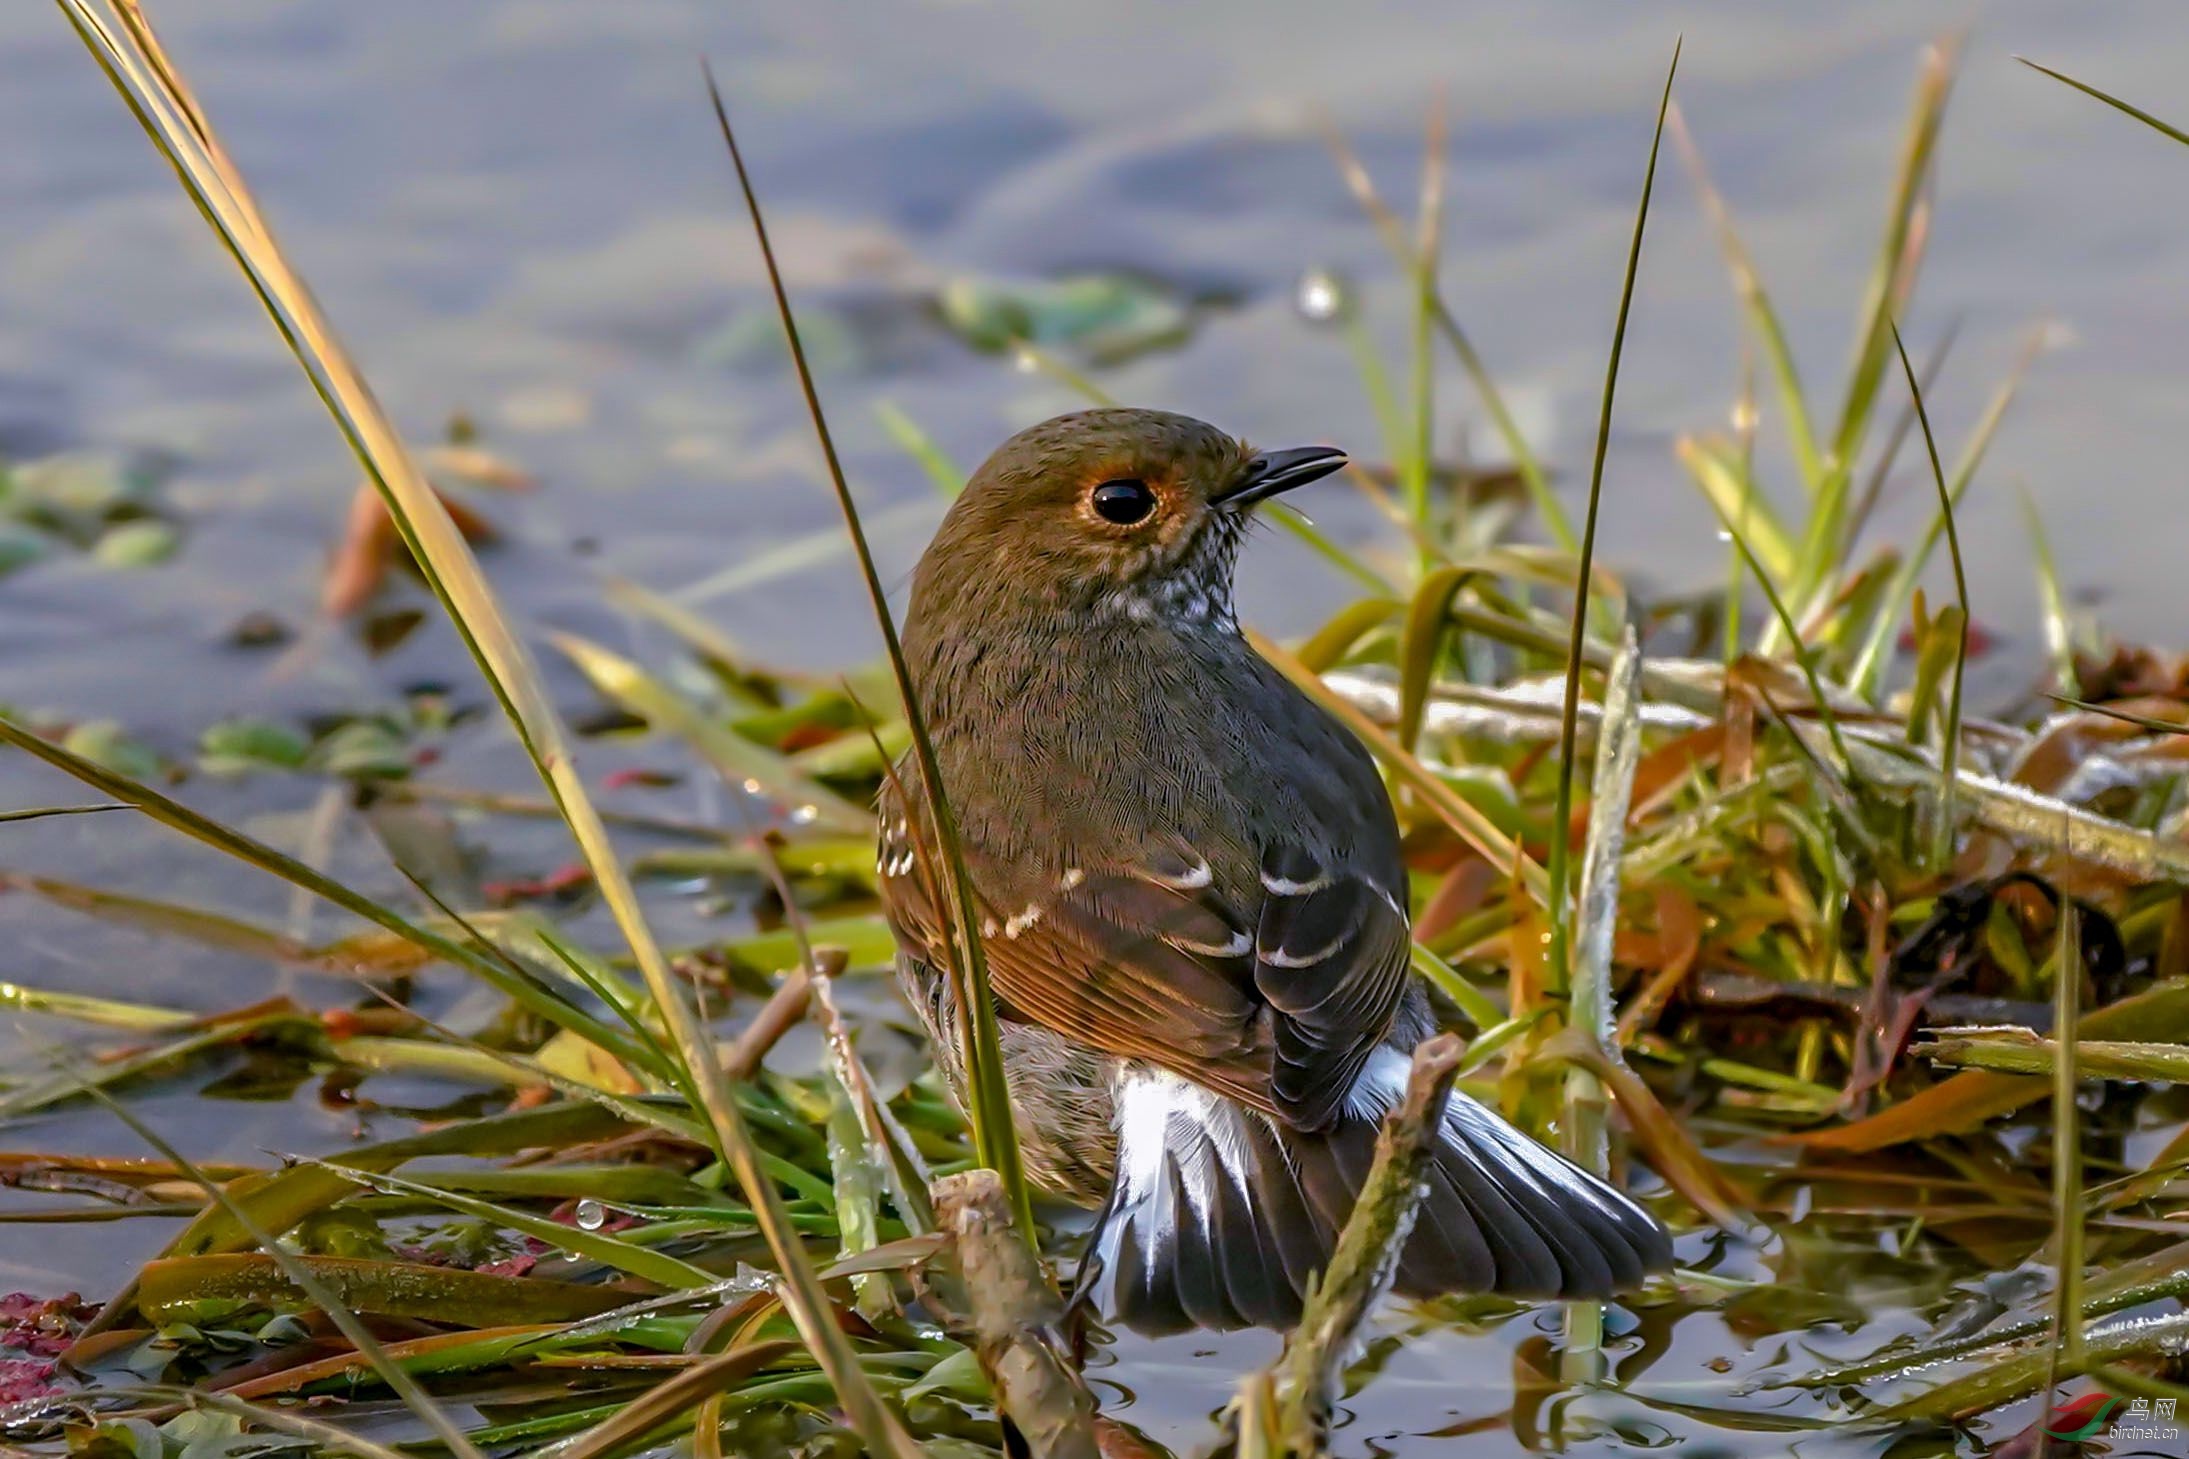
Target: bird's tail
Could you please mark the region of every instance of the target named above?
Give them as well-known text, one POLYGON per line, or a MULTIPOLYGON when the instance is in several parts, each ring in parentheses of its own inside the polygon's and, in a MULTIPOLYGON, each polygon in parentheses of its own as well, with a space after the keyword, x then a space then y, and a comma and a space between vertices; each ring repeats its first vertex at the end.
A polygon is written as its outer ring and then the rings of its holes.
MULTIPOLYGON (((1309 1278, 1324 1266, 1370 1166, 1380 1117, 1402 1094, 1410 1063, 1397 1049, 1376 1050, 1336 1124, 1317 1132, 1291 1131, 1179 1077, 1149 1067, 1126 1074, 1116 1096, 1119 1139, 1116 1187, 1092 1239, 1082 1274, 1105 1315, 1141 1332, 1290 1325, 1298 1319, 1309 1278)), ((1516 1130, 1496 1114, 1455 1090, 1447 1106, 1428 1189, 1395 1275, 1395 1290, 1411 1296, 1483 1291, 1534 1297, 1601 1298, 1623 1290, 1671 1264, 1670 1242, 1662 1227, 1628 1196, 1516 1130)))

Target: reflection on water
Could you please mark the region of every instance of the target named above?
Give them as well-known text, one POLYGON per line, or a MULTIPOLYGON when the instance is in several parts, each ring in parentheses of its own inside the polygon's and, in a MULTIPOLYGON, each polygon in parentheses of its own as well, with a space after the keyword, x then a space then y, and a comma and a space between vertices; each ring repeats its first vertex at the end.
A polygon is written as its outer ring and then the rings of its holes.
MULTIPOLYGON (((170 38, 304 269, 401 422, 425 440, 459 412, 543 483, 535 496, 486 503, 507 531, 488 566, 528 621, 632 637, 600 604, 603 573, 671 589, 730 577, 705 610, 768 658, 833 665, 866 658, 872 631, 835 560, 780 574, 749 571, 762 552, 831 523, 693 65, 709 53, 740 117, 861 494, 880 509, 887 570, 902 574, 934 516, 934 494, 875 414, 887 400, 968 465, 1016 425, 1077 402, 1067 386, 963 346, 928 303, 954 278, 1031 282, 1120 270, 1196 306, 1184 342, 1099 372, 1112 395, 1202 414, 1256 438, 1373 444, 1376 424, 1345 349, 1294 308, 1302 270, 1327 265, 1360 282, 1370 324, 1396 348, 1404 295, 1315 138, 1318 109, 1338 120, 1391 192, 1409 187, 1420 114, 1441 85, 1456 121, 1446 286, 1553 461, 1582 461, 1654 92, 1675 31, 1686 32, 1681 104, 1760 261, 1813 389, 1827 396, 1847 343, 1919 46, 1957 11, 1864 0, 1816 10, 1720 3, 1374 4, 1347 8, 1222 3, 1025 9, 980 1, 729 7, 689 0, 301 5, 290 0, 202 0, 159 7, 170 38)), ((0 20, 0 455, 85 448, 167 461, 156 514, 182 537, 164 566, 63 554, 0 577, 0 699, 70 719, 113 718, 155 750, 184 753, 206 723, 237 712, 281 718, 388 705, 416 684, 470 682, 447 637, 428 628, 380 657, 315 618, 323 564, 354 479, 332 435, 226 264, 57 16, 20 5, 0 20), (231 630, 269 615, 296 637, 278 652, 237 649, 231 630)), ((2189 172, 2147 133, 2009 62, 2025 51, 2164 108, 2189 29, 2178 0, 2073 7, 2001 0, 1982 11, 1946 131, 1931 260, 1911 333, 1962 332, 1932 406, 1951 449, 2035 320, 2064 325, 1999 439, 1962 520, 1979 616, 2016 656, 2036 653, 2035 595, 2013 489, 2026 484, 2047 516, 2066 578, 2124 632, 2179 638, 2178 532, 2141 529, 2178 488, 2179 398, 2189 371, 2189 172)), ((1607 555, 1659 591, 1717 579, 1723 547, 1668 451, 1673 435, 1723 420, 1742 358, 1723 268, 1684 179, 1668 171, 1652 225, 1608 478, 1607 555)), ((0 900, 11 977, 197 1008, 271 992, 260 964, 157 944, 18 897, 0 900)), ((1361 1454, 1501 1408, 1543 1319, 1525 1316, 1400 1348, 1346 1433, 1361 1454)), ((130 826, 86 821, 12 833, 1 859, 313 929, 286 896, 130 826)), ((1112 1371, 1153 1431, 1189 1436, 1267 1340, 1228 1337, 1129 1348, 1112 1371)), ((179 1092, 142 1107, 200 1157, 340 1145, 353 1131, 308 1098, 219 1119, 179 1092)), ((0 1281, 104 1291, 165 1233, 149 1221, 0 1243, 0 1281)), ((1273 629, 1302 629, 1345 591, 1285 538, 1265 536, 1245 566, 1248 609, 1273 629)), ((1702 1404, 1776 1346, 1710 1320, 1662 1336, 1651 1365, 1702 1404)), ((315 785, 257 780, 192 789, 203 804, 287 845, 310 833, 315 785)), ((520 789, 526 777, 492 732, 452 734, 442 772, 453 784, 520 789)), ((1645 1448, 1700 1431, 1687 1419, 1622 1405, 1559 1419, 1645 1448)), ((128 1150, 128 1135, 75 1115, 10 1140, 128 1150)), ((1912 472, 1879 521, 1882 540, 1906 539, 1928 521, 1928 491, 1912 472)), ((49 804, 69 792, 13 758, 0 765, 0 803, 49 804)), ((378 849, 353 828, 323 850, 337 874, 385 877, 378 849)), ((1479 412, 1457 374, 1442 384, 1448 442, 1480 442, 1479 412)), ((1335 492, 1313 509, 1341 535, 1372 536, 1371 514, 1335 492)))

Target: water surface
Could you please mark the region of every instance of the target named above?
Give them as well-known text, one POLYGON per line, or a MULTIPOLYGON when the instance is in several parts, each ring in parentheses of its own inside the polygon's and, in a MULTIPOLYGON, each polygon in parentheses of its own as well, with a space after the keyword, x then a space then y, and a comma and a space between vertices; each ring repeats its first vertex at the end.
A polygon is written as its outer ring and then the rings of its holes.
MULTIPOLYGON (((893 581, 910 565, 938 503, 873 413, 893 401, 966 466, 1017 426, 1078 403, 1068 389, 967 349, 931 322, 923 302, 950 277, 1028 279, 1119 268, 1225 301, 1183 345, 1099 374, 1116 397, 1195 412, 1269 444, 1330 439, 1376 454, 1376 425, 1346 350, 1291 307, 1301 270, 1331 264, 1359 279, 1370 323, 1398 359, 1405 294, 1315 138, 1321 112, 1353 136, 1389 193, 1411 189, 1422 112, 1441 88, 1453 117, 1447 293, 1571 491, 1585 454, 1652 106, 1675 34, 1686 34, 1679 98, 1746 231, 1814 391, 1835 394, 1921 47, 1966 9, 1901 3, 1468 4, 1003 6, 978 0, 750 7, 682 0, 323 3, 169 0, 155 14, 291 250, 403 427, 430 440, 459 412, 542 482, 534 496, 483 501, 505 532, 487 566, 529 628, 573 627, 645 648, 650 639, 600 606, 602 573, 685 591, 833 520, 794 391, 765 340, 761 281, 697 77, 702 54, 724 79, 798 298, 828 316, 822 384, 893 581)), ((156 458, 184 546, 168 565, 125 571, 66 556, 0 577, 0 700, 66 720, 106 717, 179 759, 214 719, 358 711, 424 682, 471 684, 450 638, 430 624, 381 657, 316 616, 321 574, 356 473, 238 279, 56 13, 22 4, 0 24, 0 452, 17 461, 63 450, 156 458), (288 648, 243 652, 227 633, 253 612, 292 626, 288 648)), ((2037 606, 2017 491, 2037 501, 2071 590, 2125 635, 2178 640, 2182 413, 2189 348, 2189 156, 2010 60, 2023 51, 2165 111, 2176 101, 2189 12, 2172 0, 2074 7, 2006 0, 1978 9, 1941 152, 1930 267, 1907 324, 1919 343, 1961 324, 1933 409, 1950 452, 2033 326, 2055 330, 1961 517, 1978 616, 2025 662, 2038 648, 2037 606)), ((1723 426, 1743 355, 1722 262, 1684 176, 1667 164, 1642 274, 1607 482, 1606 555, 1656 593, 1716 582, 1724 548, 1669 449, 1679 433, 1723 426)), ((24 896, 3 896, 6 978, 209 1010, 275 990, 263 965, 98 926, 24 896)), ((321 936, 329 925, 209 856, 114 818, 0 829, 0 865, 222 907, 321 936)), ((1389 1452, 1508 1402, 1512 1356, 1539 1319, 1527 1317, 1406 1345, 1346 1432, 1350 1453, 1389 1452)), ((842 561, 693 600, 762 657, 816 667, 862 662, 876 645, 842 561)), ((212 1107, 180 1088, 143 1101, 149 1116, 200 1156, 339 1147, 355 1130, 310 1100, 212 1107)), ((1153 1431, 1187 1441, 1260 1339, 1129 1348, 1114 1372, 1153 1431)), ((147 1222, 0 1235, 0 1285, 109 1291, 165 1234, 147 1222)), ((1249 615, 1280 632, 1307 628, 1347 590, 1287 542, 1265 537, 1244 570, 1249 615)), ((287 846, 309 842, 316 782, 192 783, 190 798, 287 846)), ((438 773, 453 784, 521 789, 523 769, 484 727, 458 732, 438 773)), ((127 1132, 78 1114, 9 1132, 10 1145, 132 1149, 127 1132)), ((1930 491, 1910 455, 1878 522, 1877 540, 1907 542, 1928 522, 1930 491)), ((1711 1358, 1753 1359, 1724 1327, 1700 1323, 1654 1363, 1698 1382, 1711 1358)), ((1480 411, 1454 367, 1440 381, 1443 444, 1488 449, 1480 411)), ((379 848, 353 824, 318 849, 340 873, 392 890, 379 848)), ((79 799, 52 774, 0 761, 0 804, 79 799)), ((1369 514, 1337 493, 1316 509, 1342 536, 1372 540, 1369 514)), ((1663 1414, 1618 1431, 1634 1446, 1693 1436, 1663 1414)), ((680 814, 720 814, 703 790, 663 797, 680 814)))

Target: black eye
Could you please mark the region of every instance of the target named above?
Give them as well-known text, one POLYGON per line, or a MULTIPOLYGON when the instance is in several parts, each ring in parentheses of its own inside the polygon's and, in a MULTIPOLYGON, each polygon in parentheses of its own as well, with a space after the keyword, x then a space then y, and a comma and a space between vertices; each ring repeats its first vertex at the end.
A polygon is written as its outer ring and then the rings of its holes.
POLYGON ((1156 495, 1141 480, 1126 478, 1103 482, 1093 490, 1090 500, 1095 512, 1109 522, 1121 525, 1131 525, 1146 519, 1156 506, 1156 495))

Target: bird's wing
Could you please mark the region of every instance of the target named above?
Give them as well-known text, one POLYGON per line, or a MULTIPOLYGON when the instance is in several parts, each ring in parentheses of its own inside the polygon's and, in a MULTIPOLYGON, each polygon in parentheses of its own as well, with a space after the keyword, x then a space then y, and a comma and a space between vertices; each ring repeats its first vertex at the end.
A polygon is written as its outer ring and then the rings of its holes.
POLYGON ((1254 979, 1257 992, 1275 1012, 1272 1093, 1279 1110, 1296 1127, 1319 1129, 1333 1120, 1373 1050, 1388 1036, 1406 990, 1411 931, 1400 892, 1382 886, 1357 869, 1327 864, 1304 846, 1277 844, 1264 850, 1260 875, 1263 895, 1254 943, 1254 979))
MULTIPOLYGON (((1006 1014, 1034 1022, 1117 1056, 1147 1060, 1299 1127, 1319 1127, 1333 1117, 1372 1049, 1387 1036, 1404 992, 1409 924, 1395 897, 1356 873, 1322 866, 1299 848, 1275 848, 1265 857, 1260 885, 1248 891, 1218 888, 1206 861, 1182 849, 1146 848, 1133 860, 1036 876, 966 848, 993 988, 1006 1014)), ((940 859, 916 855, 904 817, 885 804, 881 886, 891 925, 906 951, 938 967, 948 964, 947 904, 940 859)))

